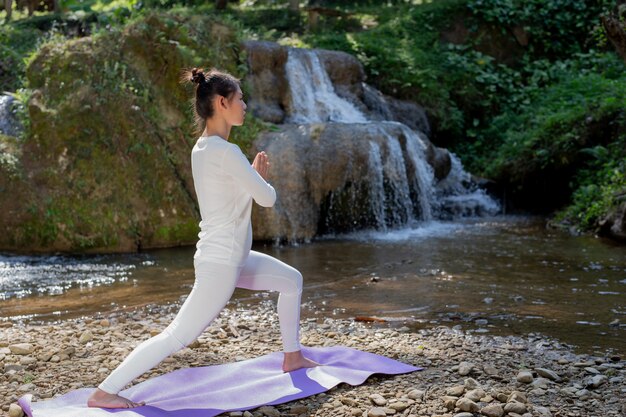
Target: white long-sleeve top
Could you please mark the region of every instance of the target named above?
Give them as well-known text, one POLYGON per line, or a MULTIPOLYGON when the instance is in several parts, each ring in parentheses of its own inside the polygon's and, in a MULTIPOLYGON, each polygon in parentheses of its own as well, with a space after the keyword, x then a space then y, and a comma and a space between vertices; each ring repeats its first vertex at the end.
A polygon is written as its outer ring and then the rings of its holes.
POLYGON ((194 257, 195 262, 212 262, 237 266, 243 266, 251 248, 252 242, 251 211, 253 198, 260 206, 269 207, 274 205, 276 198, 276 192, 251 165, 238 146, 218 136, 200 136, 192 150, 192 172, 201 215, 199 238, 194 257))

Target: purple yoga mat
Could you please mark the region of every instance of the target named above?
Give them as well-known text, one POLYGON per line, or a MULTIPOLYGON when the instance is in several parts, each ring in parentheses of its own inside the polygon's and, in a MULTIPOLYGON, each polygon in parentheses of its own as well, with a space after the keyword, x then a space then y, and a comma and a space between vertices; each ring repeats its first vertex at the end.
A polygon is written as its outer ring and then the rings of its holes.
POLYGON ((119 393, 136 402, 145 401, 146 405, 138 408, 111 410, 86 407, 86 402, 93 388, 83 388, 46 401, 31 402, 31 394, 22 397, 17 401, 29 417, 90 417, 109 416, 114 413, 118 417, 212 417, 227 411, 248 410, 264 405, 273 405, 295 400, 326 391, 342 382, 358 386, 373 374, 403 374, 423 369, 396 361, 386 357, 341 346, 334 347, 303 348, 303 354, 322 365, 314 368, 302 369, 288 373, 282 373, 282 352, 276 352, 252 359, 219 365, 181 369, 147 380, 119 393))

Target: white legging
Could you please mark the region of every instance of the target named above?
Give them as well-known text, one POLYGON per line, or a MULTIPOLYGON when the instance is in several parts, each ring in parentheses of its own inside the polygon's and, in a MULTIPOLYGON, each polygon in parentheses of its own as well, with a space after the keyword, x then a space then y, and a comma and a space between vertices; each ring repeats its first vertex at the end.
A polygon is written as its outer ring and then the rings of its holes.
POLYGON ((302 275, 298 270, 270 256, 251 250, 243 267, 205 262, 196 264, 195 273, 196 277, 193 289, 170 325, 161 333, 139 344, 126 358, 97 388, 115 395, 134 379, 154 367, 171 354, 183 348, 195 340, 217 316, 232 296, 235 287, 253 290, 271 290, 280 292, 277 308, 284 352, 300 351, 299 332, 300 302, 302 290, 302 275))

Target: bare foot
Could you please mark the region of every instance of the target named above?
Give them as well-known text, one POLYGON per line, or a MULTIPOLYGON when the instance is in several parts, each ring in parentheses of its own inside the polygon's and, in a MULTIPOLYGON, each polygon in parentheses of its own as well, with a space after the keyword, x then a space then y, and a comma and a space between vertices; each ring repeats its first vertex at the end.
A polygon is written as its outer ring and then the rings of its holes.
POLYGON ((303 356, 301 351, 297 351, 295 352, 284 352, 284 359, 282 368, 284 372, 290 372, 298 369, 305 368, 310 368, 321 365, 303 356))
POLYGON ((113 409, 122 408, 133 408, 145 405, 145 402, 136 403, 120 396, 115 394, 111 394, 104 391, 100 389, 96 389, 90 396, 87 403, 88 407, 109 408, 113 409))

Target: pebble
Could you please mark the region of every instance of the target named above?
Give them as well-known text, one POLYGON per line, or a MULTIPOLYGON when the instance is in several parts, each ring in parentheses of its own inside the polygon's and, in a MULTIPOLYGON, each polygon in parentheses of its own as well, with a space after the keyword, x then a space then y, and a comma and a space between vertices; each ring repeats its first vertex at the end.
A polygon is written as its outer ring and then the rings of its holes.
POLYGON ((275 407, 271 406, 263 406, 258 409, 259 412, 268 417, 281 417, 281 414, 275 407))
POLYGON ((560 381, 560 378, 557 373, 549 369, 545 368, 534 368, 537 373, 537 374, 553 381, 560 381))
POLYGON ((383 408, 377 407, 373 407, 368 410, 367 416, 370 417, 386 417, 387 414, 383 408))
POLYGON ((407 395, 409 399, 418 400, 422 400, 424 396, 425 392, 421 390, 416 389, 412 389, 407 395))
POLYGON ((523 403, 527 403, 527 399, 526 394, 525 394, 519 391, 514 391, 507 397, 506 402, 510 402, 515 401, 523 403))
POLYGON ((87 330, 83 332, 79 338, 79 343, 84 344, 85 344, 93 340, 93 333, 89 330, 87 330))
POLYGON ((586 383, 586 387, 594 389, 599 387, 607 382, 608 378, 604 375, 595 375, 587 379, 586 383))
POLYGON ((480 384, 474 379, 472 378, 468 378, 464 380, 464 387, 469 390, 480 388, 480 384))
POLYGON ((504 411, 510 414, 513 413, 522 414, 526 413, 527 409, 525 404, 524 404, 520 402, 515 401, 511 402, 508 402, 504 407, 504 411))
POLYGON ((373 394, 369 396, 369 399, 375 404, 379 406, 383 406, 387 404, 387 401, 382 395, 378 394, 373 394))
POLYGON ((20 417, 24 416, 24 413, 22 409, 19 405, 15 404, 10 404, 8 412, 8 416, 11 417, 20 417))
POLYGON ((499 404, 491 404, 482 408, 481 411, 482 414, 488 417, 502 417, 504 413, 504 411, 503 407, 499 404))
POLYGON ((458 372, 461 376, 465 376, 469 374, 473 368, 474 364, 470 362, 464 362, 466 361, 459 363, 459 368, 458 372))
POLYGON ((17 355, 29 355, 34 351, 34 347, 32 344, 28 343, 19 343, 17 344, 13 344, 8 346, 9 349, 12 354, 17 355))
POLYGON ((534 406, 534 411, 538 416, 539 417, 552 417, 552 413, 551 412, 548 408, 541 406, 534 406))
POLYGON ((454 417, 474 417, 474 414, 472 413, 466 412, 462 412, 454 415, 454 417))
POLYGON ((441 398, 444 404, 445 405, 443 406, 449 410, 453 410, 455 407, 458 400, 458 398, 457 397, 449 396, 445 396, 441 398))
POLYGON ((448 388, 446 392, 447 395, 450 396, 457 397, 461 397, 463 394, 465 390, 465 386, 461 385, 460 386, 456 386, 448 388))
POLYGON ((470 400, 466 398, 460 398, 455 404, 460 410, 470 412, 475 412, 479 411, 479 407, 475 402, 470 400))
POLYGON ((520 371, 517 376, 516 378, 518 382, 523 383, 532 383, 534 378, 533 377, 532 373, 529 371, 520 371))
POLYGON ((465 398, 467 398, 471 400, 472 401, 476 402, 478 401, 486 395, 485 391, 482 389, 478 388, 467 392, 466 394, 465 392, 465 398))

